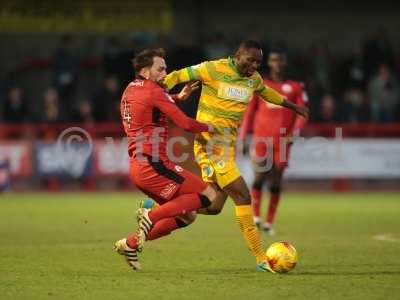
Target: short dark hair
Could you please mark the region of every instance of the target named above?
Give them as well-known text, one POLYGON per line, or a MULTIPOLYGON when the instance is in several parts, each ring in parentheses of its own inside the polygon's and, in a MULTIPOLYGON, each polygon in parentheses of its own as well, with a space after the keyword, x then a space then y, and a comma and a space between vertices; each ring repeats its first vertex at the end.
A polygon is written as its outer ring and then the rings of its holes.
POLYGON ((138 74, 143 68, 148 67, 153 65, 153 59, 154 57, 158 57, 165 58, 165 53, 164 49, 160 48, 156 48, 158 49, 146 49, 140 52, 135 58, 131 60, 136 74, 138 74))
POLYGON ((241 49, 257 49, 262 50, 262 46, 261 45, 258 41, 254 40, 246 40, 241 42, 238 48, 238 50, 241 49))
POLYGON ((268 55, 272 54, 270 53, 275 53, 280 55, 281 56, 286 56, 286 54, 285 50, 281 47, 277 46, 274 46, 270 48, 268 52, 268 55))

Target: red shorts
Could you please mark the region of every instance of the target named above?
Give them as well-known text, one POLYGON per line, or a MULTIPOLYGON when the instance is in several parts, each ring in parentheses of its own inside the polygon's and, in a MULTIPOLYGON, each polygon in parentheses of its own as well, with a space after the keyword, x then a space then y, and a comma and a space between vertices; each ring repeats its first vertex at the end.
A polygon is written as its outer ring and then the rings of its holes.
POLYGON ((160 204, 167 202, 172 198, 181 195, 191 193, 199 193, 203 192, 207 185, 201 178, 177 165, 169 161, 152 161, 151 156, 143 159, 130 159, 130 178, 140 190, 160 204))
POLYGON ((263 163, 266 161, 272 161, 274 166, 281 169, 287 167, 289 158, 290 148, 290 144, 283 142, 282 144, 279 137, 275 137, 271 139, 271 137, 259 136, 253 136, 253 143, 252 148, 251 155, 253 162, 263 163))

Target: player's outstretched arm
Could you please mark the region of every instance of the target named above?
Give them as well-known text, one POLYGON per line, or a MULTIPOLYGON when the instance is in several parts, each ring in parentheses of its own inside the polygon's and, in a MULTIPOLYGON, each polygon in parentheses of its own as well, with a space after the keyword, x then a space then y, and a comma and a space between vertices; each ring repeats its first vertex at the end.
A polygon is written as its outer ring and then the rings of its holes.
POLYGON ((187 68, 182 68, 184 69, 177 70, 170 73, 165 77, 164 82, 164 83, 169 91, 170 90, 178 84, 187 82, 191 81, 191 80, 188 73, 187 68))
POLYGON ((307 119, 308 119, 309 113, 309 108, 305 106, 298 105, 290 101, 287 101, 285 98, 281 105, 290 109, 294 111, 298 114, 302 116, 307 119))
POLYGON ((286 107, 292 110, 306 118, 308 118, 309 111, 308 107, 300 105, 298 105, 290 101, 286 100, 284 96, 283 96, 273 89, 264 85, 260 88, 261 89, 255 91, 266 101, 269 102, 286 107))
MULTIPOLYGON (((298 136, 304 127, 307 121, 307 119, 300 115, 297 115, 293 126, 291 129, 290 134, 292 136, 298 136)), ((308 96, 302 84, 299 84, 299 88, 295 103, 301 106, 307 106, 308 108, 308 96)))
POLYGON ((206 64, 211 62, 204 62, 198 65, 188 67, 169 73, 164 80, 164 84, 166 85, 168 90, 170 90, 179 83, 183 83, 191 81, 199 81, 206 82, 209 76, 207 69, 206 64))
POLYGON ((173 99, 160 88, 153 92, 153 97, 154 105, 158 108, 167 116, 178 126, 182 128, 187 131, 195 133, 204 132, 213 132, 214 128, 209 124, 199 122, 185 115, 176 105, 173 99))

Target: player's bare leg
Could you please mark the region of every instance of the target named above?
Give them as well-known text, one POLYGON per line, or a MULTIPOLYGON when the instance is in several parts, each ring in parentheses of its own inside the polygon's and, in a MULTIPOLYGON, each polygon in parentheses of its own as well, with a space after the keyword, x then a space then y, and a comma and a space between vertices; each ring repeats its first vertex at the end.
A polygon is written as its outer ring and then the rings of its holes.
POLYGON ((219 214, 222 210, 225 204, 228 195, 225 191, 221 189, 218 185, 214 183, 210 183, 209 185, 213 190, 215 194, 215 198, 213 198, 212 204, 206 208, 202 208, 197 211, 197 213, 207 215, 215 215, 219 214))
POLYGON ((249 190, 243 178, 241 176, 235 180, 224 188, 224 191, 234 200, 235 206, 236 217, 239 227, 246 242, 256 259, 258 270, 267 271, 273 272, 268 263, 259 233, 254 223, 251 205, 251 199, 249 190))

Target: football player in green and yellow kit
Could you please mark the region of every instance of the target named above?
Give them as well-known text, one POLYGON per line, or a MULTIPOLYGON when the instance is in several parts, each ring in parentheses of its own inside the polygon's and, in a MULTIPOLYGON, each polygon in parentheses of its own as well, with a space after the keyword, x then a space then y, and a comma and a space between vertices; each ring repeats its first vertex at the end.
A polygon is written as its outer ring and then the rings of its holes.
POLYGON ((211 184, 219 194, 218 200, 211 206, 198 212, 205 214, 217 214, 221 211, 228 195, 232 198, 235 204, 236 218, 242 233, 250 249, 256 258, 257 268, 265 271, 270 270, 258 231, 254 224, 249 190, 235 162, 235 146, 238 129, 253 93, 257 93, 265 101, 286 107, 305 117, 308 117, 308 109, 288 101, 276 91, 263 84, 262 78, 257 71, 262 61, 263 54, 260 44, 255 41, 244 41, 240 45, 234 56, 214 61, 208 61, 172 72, 167 75, 164 82, 168 89, 172 89, 176 84, 197 80, 202 82, 202 89, 196 119, 201 122, 214 124, 214 133, 205 132, 196 135, 194 143, 195 158, 200 167, 203 180, 211 184))

